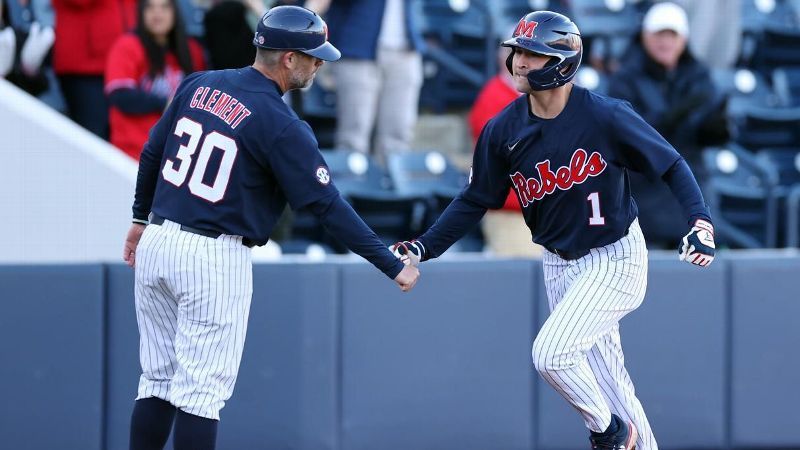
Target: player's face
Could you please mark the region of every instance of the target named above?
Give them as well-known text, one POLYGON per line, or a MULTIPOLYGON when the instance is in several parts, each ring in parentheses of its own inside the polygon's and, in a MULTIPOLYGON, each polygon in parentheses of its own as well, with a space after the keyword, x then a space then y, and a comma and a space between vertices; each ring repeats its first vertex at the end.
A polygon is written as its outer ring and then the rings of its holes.
POLYGON ((175 19, 173 6, 170 0, 146 0, 146 4, 143 13, 144 26, 147 31, 154 36, 157 40, 166 38, 174 26, 175 19))
POLYGON ((686 46, 687 42, 686 38, 671 30, 664 30, 654 33, 643 32, 643 45, 648 55, 659 64, 669 69, 671 69, 675 67, 686 46))
POLYGON ((313 83, 313 80, 319 68, 323 65, 324 61, 318 58, 298 52, 296 52, 293 59, 294 67, 291 72, 289 81, 290 86, 289 89, 300 89, 308 87, 313 83))
POLYGON ((551 57, 531 52, 527 50, 519 48, 514 48, 514 55, 512 60, 513 78, 515 88, 520 92, 529 93, 531 89, 527 79, 528 71, 542 69, 551 57))

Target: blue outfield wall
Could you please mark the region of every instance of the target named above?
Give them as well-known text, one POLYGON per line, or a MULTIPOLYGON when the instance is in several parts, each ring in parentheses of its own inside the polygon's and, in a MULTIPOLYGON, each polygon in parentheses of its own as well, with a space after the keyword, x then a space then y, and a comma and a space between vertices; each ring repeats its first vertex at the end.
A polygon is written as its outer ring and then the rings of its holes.
MULTIPOLYGON (((548 315, 540 262, 519 260, 425 262, 419 285, 406 295, 367 263, 267 264, 254 267, 255 290, 240 376, 233 396, 222 412, 218 449, 387 450, 488 449, 573 450, 587 447, 587 435, 579 415, 539 379, 532 368, 530 350, 536 332, 548 315)), ((642 306, 622 321, 621 332, 628 368, 662 449, 800 448, 800 390, 795 388, 800 377, 800 300, 800 258, 727 255, 705 271, 658 256, 651 257, 648 293, 642 306)), ((0 402, 0 449, 127 449, 129 419, 138 380, 138 342, 133 295, 133 271, 122 265, 0 266, 0 294, 5 312, 0 318, 0 383, 7 387, 0 402)))

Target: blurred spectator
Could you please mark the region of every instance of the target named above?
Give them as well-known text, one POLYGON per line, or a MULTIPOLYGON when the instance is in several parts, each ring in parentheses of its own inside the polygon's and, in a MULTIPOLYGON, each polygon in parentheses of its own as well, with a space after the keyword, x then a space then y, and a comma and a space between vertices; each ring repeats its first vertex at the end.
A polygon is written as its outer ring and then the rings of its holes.
POLYGON ((251 42, 255 29, 251 22, 251 17, 261 17, 267 9, 261 0, 224 0, 217 3, 209 9, 204 18, 205 42, 208 52, 210 65, 215 69, 241 68, 250 65, 254 59, 256 51, 251 42))
POLYGON ((298 5, 299 1, 249 0, 215 0, 203 19, 205 32, 204 41, 208 54, 210 66, 214 69, 241 68, 251 64, 255 56, 255 48, 251 42, 258 22, 265 12, 271 7, 285 5, 298 5))
MULTIPOLYGON (((705 177, 700 159, 702 147, 726 142, 729 138, 724 100, 715 88, 708 69, 694 58, 687 46, 689 23, 684 10, 674 3, 666 2, 657 4, 650 8, 644 18, 639 42, 635 43, 619 70, 610 80, 609 95, 629 101, 637 112, 683 155, 701 185, 705 177)), ((686 225, 682 220, 683 214, 663 183, 649 183, 643 176, 631 176, 632 189, 639 205, 641 225, 648 240, 668 246, 674 245, 681 236, 686 225)))
POLYGON ((59 80, 66 103, 69 117, 85 128, 104 139, 108 139, 108 105, 103 89, 103 76, 109 51, 118 37, 135 26, 136 8, 136 0, 53 0, 56 16, 54 55, 54 68, 59 80))
POLYGON ((409 150, 418 114, 418 101, 422 80, 421 39, 411 21, 410 2, 399 0, 314 0, 321 13, 328 3, 327 16, 331 43, 341 50, 343 58, 330 68, 335 75, 337 98, 337 118, 336 147, 367 153, 371 149, 370 140, 375 127, 375 154, 381 156, 389 152, 409 150))
MULTIPOLYGON (((488 211, 481 222, 483 234, 487 244, 492 252, 497 255, 517 257, 522 256, 535 256, 541 254, 541 247, 532 243, 532 237, 521 213, 521 206, 512 188, 502 209, 488 211)), ((510 51, 509 47, 498 47, 498 72, 482 88, 469 112, 468 121, 474 144, 486 123, 521 94, 515 89, 511 75, 506 68, 505 61, 510 51)))
POLYGON ((124 35, 117 39, 109 54, 105 88, 110 105, 111 143, 138 160, 143 145, 146 141, 150 129, 158 120, 185 76, 196 70, 204 70, 203 51, 200 45, 186 36, 175 0, 140 0, 137 18, 138 24, 134 33, 124 35))
POLYGON ((43 26, 37 22, 23 21, 22 17, 23 5, 9 2, 17 2, 17 0, 9 0, 8 8, 4 8, 3 2, 0 1, 0 42, 0 75, 32 95, 39 96, 48 90, 49 84, 43 64, 53 44, 54 38, 54 32, 51 27, 43 26), (4 24, 12 25, 3 28, 4 24), (14 15, 20 16, 12 19, 14 15))

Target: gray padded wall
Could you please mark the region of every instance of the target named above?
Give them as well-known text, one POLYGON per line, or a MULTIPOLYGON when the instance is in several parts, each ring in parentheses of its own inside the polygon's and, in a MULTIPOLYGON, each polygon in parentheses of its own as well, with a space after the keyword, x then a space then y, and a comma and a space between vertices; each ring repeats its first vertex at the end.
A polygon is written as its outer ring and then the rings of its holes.
POLYGON ((524 261, 492 262, 489 270, 486 262, 451 263, 443 262, 425 263, 418 286, 410 293, 402 293, 390 280, 367 265, 342 266, 342 450, 407 450, 411 449, 442 450, 530 449, 533 444, 533 375, 530 369, 530 346, 534 321, 534 294, 533 263, 524 261))
MULTIPOLYGON (((291 448, 309 450, 337 448, 338 417, 337 400, 338 376, 337 368, 338 302, 338 267, 334 265, 276 265, 254 266, 254 293, 240 375, 232 397, 222 411, 217 448, 223 450, 291 448)), ((130 417, 140 372, 138 357, 138 340, 133 295, 133 271, 121 264, 109 268, 109 301, 108 420, 107 450, 127 450, 130 417)))
POLYGON ((0 298, 6 309, 0 316, 0 382, 4 386, 0 403, 0 447, 10 449, 47 449, 56 448, 89 450, 101 448, 103 420, 102 400, 103 386, 103 326, 104 268, 99 265, 47 266, 0 266, 0 298))
POLYGON ((106 450, 127 450, 129 433, 130 419, 141 371, 138 356, 139 348, 134 299, 134 270, 122 264, 108 265, 107 280, 108 284, 107 315, 107 328, 108 356, 105 362, 107 374, 106 405, 107 415, 106 450))
MULTIPOLYGON (((365 263, 271 264, 255 266, 255 292, 239 381, 233 397, 222 412, 218 449, 258 448, 311 450, 412 449, 586 449, 587 435, 579 416, 538 377, 531 364, 530 351, 534 335, 547 314, 539 261, 434 261, 423 265, 422 278, 413 292, 402 294, 393 282, 365 263)), ((621 322, 628 367, 663 450, 688 449, 800 448, 800 394, 795 386, 800 377, 799 339, 800 258, 726 254, 706 271, 659 256, 651 258, 648 294, 642 307, 621 322)), ((7 386, 0 404, 0 448, 39 449, 64 448, 124 450, 139 371, 138 343, 133 300, 133 270, 117 265, 0 266, 0 300, 7 309, 0 319, 0 384, 7 386)))
POLYGON ((338 449, 338 329, 339 268, 334 265, 312 265, 269 264, 254 266, 254 294, 241 368, 233 396, 222 411, 217 449, 222 450, 292 449, 313 450, 338 449))
MULTIPOLYGON (((704 270, 673 260, 650 259, 647 294, 642 306, 621 321, 621 336, 628 369, 660 447, 664 449, 718 448, 725 443, 726 349, 726 276, 724 264, 718 263, 704 270)), ((542 381, 539 385, 540 401, 536 416, 540 430, 538 448, 544 450, 572 450, 588 446, 588 434, 581 418, 550 386, 542 381)), ((549 312, 543 287, 539 307, 542 324, 549 312)))
POLYGON ((737 447, 767 447, 800 448, 800 392, 798 386, 800 372, 800 259, 770 259, 732 260, 732 324, 733 332, 731 426, 732 442, 737 447))

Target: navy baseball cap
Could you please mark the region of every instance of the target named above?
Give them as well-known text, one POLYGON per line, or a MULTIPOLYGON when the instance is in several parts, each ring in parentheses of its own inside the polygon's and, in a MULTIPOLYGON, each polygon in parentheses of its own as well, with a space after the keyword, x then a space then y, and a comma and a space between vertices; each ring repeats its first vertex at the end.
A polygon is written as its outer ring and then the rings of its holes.
POLYGON ((298 6, 277 6, 266 12, 259 22, 253 41, 256 47, 275 50, 295 50, 326 61, 336 61, 341 57, 341 53, 328 40, 328 34, 327 25, 321 17, 312 11, 298 6))

